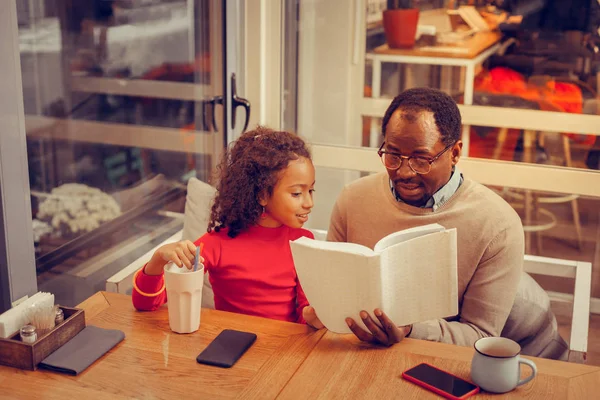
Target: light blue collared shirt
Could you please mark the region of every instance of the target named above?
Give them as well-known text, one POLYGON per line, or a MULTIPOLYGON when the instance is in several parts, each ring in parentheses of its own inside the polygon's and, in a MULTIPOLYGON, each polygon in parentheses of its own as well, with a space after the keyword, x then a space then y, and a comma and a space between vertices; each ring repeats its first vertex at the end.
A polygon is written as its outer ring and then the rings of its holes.
MULTIPOLYGON (((452 197, 456 192, 462 183, 464 179, 461 173, 455 165, 451 177, 448 182, 435 193, 433 195, 421 208, 431 208, 435 211, 452 197)), ((398 202, 402 202, 402 200, 394 187, 393 181, 390 178, 389 182, 392 193, 398 202)))

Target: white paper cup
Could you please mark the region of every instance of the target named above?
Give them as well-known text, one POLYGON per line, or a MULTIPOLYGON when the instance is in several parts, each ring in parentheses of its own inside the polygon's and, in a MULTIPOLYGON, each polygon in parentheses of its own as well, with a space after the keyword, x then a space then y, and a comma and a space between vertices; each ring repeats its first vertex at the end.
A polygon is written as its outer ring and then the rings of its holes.
POLYGON ((197 270, 195 272, 184 267, 180 268, 176 265, 172 263, 168 263, 164 268, 164 276, 167 294, 167 302, 169 319, 169 323, 171 330, 177 333, 189 333, 194 332, 199 329, 200 321, 202 298, 202 293, 204 278, 204 266, 200 263, 197 270))

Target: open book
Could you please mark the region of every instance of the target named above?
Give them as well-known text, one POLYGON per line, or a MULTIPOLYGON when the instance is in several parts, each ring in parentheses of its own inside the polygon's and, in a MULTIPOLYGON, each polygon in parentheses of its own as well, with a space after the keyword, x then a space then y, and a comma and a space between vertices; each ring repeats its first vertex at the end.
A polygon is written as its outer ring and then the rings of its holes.
POLYGON ((353 243, 327 242, 302 237, 290 243, 298 278, 310 303, 314 307, 321 322, 331 331, 341 333, 351 333, 344 318, 351 317, 364 328, 358 312, 365 310, 379 323, 372 310, 379 307, 399 326, 427 320, 453 316, 458 314, 456 229, 447 230, 439 224, 430 224, 393 233, 381 239, 373 249, 353 243))

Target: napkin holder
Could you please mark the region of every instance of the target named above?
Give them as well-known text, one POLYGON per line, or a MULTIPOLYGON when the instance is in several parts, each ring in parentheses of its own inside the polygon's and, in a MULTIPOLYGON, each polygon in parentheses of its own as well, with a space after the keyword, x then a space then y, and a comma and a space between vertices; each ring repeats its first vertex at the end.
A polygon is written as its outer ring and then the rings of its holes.
POLYGON ((0 337, 0 364, 27 370, 36 370, 39 363, 56 350, 66 343, 85 328, 85 319, 84 310, 60 306, 64 314, 64 321, 45 334, 38 337, 34 343, 25 343, 20 340, 20 336, 18 331, 5 339, 0 337))

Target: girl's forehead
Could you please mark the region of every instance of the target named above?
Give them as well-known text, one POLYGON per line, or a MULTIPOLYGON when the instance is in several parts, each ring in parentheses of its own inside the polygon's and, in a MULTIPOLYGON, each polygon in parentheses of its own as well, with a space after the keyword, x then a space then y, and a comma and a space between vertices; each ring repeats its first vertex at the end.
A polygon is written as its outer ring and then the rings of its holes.
POLYGON ((279 183, 285 183, 289 185, 298 184, 307 184, 311 185, 315 179, 315 170, 312 161, 304 157, 297 158, 299 159, 291 160, 288 164, 288 166, 281 171, 279 177, 279 183))

